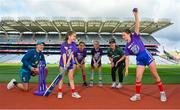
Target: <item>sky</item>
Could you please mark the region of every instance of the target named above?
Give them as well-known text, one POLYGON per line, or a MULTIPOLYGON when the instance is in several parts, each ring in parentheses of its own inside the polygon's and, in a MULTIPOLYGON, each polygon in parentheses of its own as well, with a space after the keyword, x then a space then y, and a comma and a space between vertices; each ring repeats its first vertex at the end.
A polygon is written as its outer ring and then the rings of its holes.
POLYGON ((165 18, 170 19, 173 24, 174 25, 172 25, 153 34, 154 37, 159 41, 161 45, 160 47, 160 51, 162 50, 162 46, 164 46, 167 51, 177 50, 180 51, 180 0, 0 0, 0 17, 8 16, 16 18, 26 16, 34 18, 40 16, 50 17, 49 18, 56 16, 69 17, 82 17, 86 18, 91 17, 103 17, 101 18, 108 17, 112 17, 125 18, 129 18, 133 17, 132 14, 132 10, 135 6, 139 9, 141 18, 150 18, 154 19, 165 18))

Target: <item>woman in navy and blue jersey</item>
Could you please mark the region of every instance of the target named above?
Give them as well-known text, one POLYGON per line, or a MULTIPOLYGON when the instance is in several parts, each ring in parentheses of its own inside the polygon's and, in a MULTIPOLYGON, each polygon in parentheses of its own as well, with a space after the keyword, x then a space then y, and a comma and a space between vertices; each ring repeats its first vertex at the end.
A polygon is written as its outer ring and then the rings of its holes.
POLYGON ((134 8, 133 11, 133 13, 135 17, 135 32, 133 33, 129 30, 128 29, 123 31, 122 36, 122 38, 126 41, 127 41, 125 48, 126 61, 126 69, 125 73, 126 77, 128 74, 129 56, 130 55, 135 55, 136 57, 137 64, 136 77, 136 94, 129 99, 132 101, 136 101, 141 99, 140 94, 141 82, 144 70, 145 70, 145 66, 149 66, 149 68, 156 81, 160 91, 160 99, 161 101, 165 101, 167 100, 166 95, 164 91, 162 83, 157 71, 156 67, 156 63, 155 63, 154 59, 151 54, 145 47, 140 37, 140 28, 139 13, 137 8, 134 8))

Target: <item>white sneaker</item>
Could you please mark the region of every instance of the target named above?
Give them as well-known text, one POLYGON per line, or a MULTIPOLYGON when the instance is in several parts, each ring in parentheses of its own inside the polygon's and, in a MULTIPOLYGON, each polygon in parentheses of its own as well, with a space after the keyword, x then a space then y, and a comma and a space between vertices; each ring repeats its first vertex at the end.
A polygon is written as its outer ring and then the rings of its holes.
POLYGON ((129 99, 132 101, 136 101, 141 100, 140 94, 136 94, 134 95, 129 99))
POLYGON ((116 88, 120 89, 120 87, 121 89, 123 85, 122 84, 122 83, 118 83, 116 86, 116 88))
POLYGON ((89 86, 92 87, 93 87, 93 82, 91 80, 89 86))
POLYGON ((166 102, 167 100, 167 98, 165 92, 160 92, 160 99, 162 102, 166 102))
POLYGON ((98 84, 100 88, 101 87, 104 85, 101 83, 98 84))
POLYGON ((13 86, 15 86, 13 82, 17 82, 15 81, 17 80, 13 79, 7 84, 7 89, 9 90, 13 88, 15 87, 13 86))
POLYGON ((77 93, 79 92, 74 92, 73 94, 72 92, 72 96, 73 98, 77 98, 77 99, 82 97, 77 93))
POLYGON ((63 97, 63 96, 62 92, 58 92, 57 98, 60 99, 64 98, 63 97))
POLYGON ((103 85, 102 81, 99 81, 99 85, 98 83, 99 87, 100 87, 104 86, 103 85))
POLYGON ((117 87, 116 86, 116 83, 114 81, 111 86, 113 88, 117 87))

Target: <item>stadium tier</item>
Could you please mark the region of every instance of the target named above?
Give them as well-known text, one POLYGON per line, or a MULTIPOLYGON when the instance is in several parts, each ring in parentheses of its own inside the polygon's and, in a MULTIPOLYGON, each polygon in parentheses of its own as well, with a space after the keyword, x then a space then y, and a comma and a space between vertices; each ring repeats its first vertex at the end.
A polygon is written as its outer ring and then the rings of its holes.
MULTIPOLYGON (((110 18, 106 19, 96 18, 90 18, 85 20, 82 18, 70 18, 68 19, 60 17, 54 17, 50 19, 46 17, 38 17, 33 20, 28 17, 21 17, 16 20, 11 17, 2 17, 0 21, 0 53, 3 54, 9 53, 12 54, 24 54, 29 49, 34 48, 36 41, 40 40, 45 42, 46 46, 44 52, 46 54, 60 54, 60 45, 63 41, 65 37, 67 31, 72 30, 77 32, 77 41, 83 41, 86 43, 86 47, 89 54, 92 47, 93 47, 92 42, 94 40, 98 40, 105 54, 106 54, 106 50, 108 46, 108 40, 111 38, 115 38, 118 45, 124 48, 125 42, 121 39, 121 34, 124 29, 129 29, 133 31, 135 26, 135 23, 133 19, 127 19, 123 20, 115 18, 110 19, 110 18)), ((157 21, 150 19, 141 19, 140 31, 142 36, 141 38, 144 43, 146 47, 151 53, 155 55, 158 51, 159 42, 154 38, 151 34, 172 24, 169 20, 165 19, 160 19, 157 21)))

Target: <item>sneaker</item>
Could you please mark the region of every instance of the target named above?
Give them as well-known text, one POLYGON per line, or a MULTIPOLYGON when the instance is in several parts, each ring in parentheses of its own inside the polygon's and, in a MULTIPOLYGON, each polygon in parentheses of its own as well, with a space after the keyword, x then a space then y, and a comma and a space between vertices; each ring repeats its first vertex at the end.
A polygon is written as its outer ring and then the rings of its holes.
POLYGON ((93 81, 90 81, 90 82, 89 86, 92 87, 93 87, 93 81))
POLYGON ((129 99, 132 101, 136 101, 141 100, 140 94, 136 94, 129 99))
POLYGON ((103 85, 102 81, 99 81, 99 85, 98 83, 99 87, 100 87, 104 86, 103 85))
POLYGON ((101 87, 104 85, 101 83, 99 83, 98 86, 101 87))
POLYGON ((62 92, 58 92, 57 98, 60 99, 64 98, 63 97, 63 96, 62 92))
POLYGON ((86 81, 83 83, 84 84, 82 85, 87 87, 88 85, 86 81))
POLYGON ((160 99, 162 102, 166 102, 167 100, 167 98, 165 92, 160 92, 160 99))
POLYGON ((74 92, 73 94, 72 92, 72 96, 73 98, 77 98, 77 99, 82 97, 77 93, 79 92, 74 92))
POLYGON ((113 88, 117 87, 116 86, 116 83, 114 81, 111 86, 113 88))
POLYGON ((120 87, 121 89, 123 85, 122 84, 122 83, 118 83, 116 86, 116 88, 120 89, 120 87))
POLYGON ((15 87, 13 86, 15 86, 13 82, 17 82, 15 81, 17 80, 13 79, 7 84, 7 89, 9 90, 13 88, 15 87))

